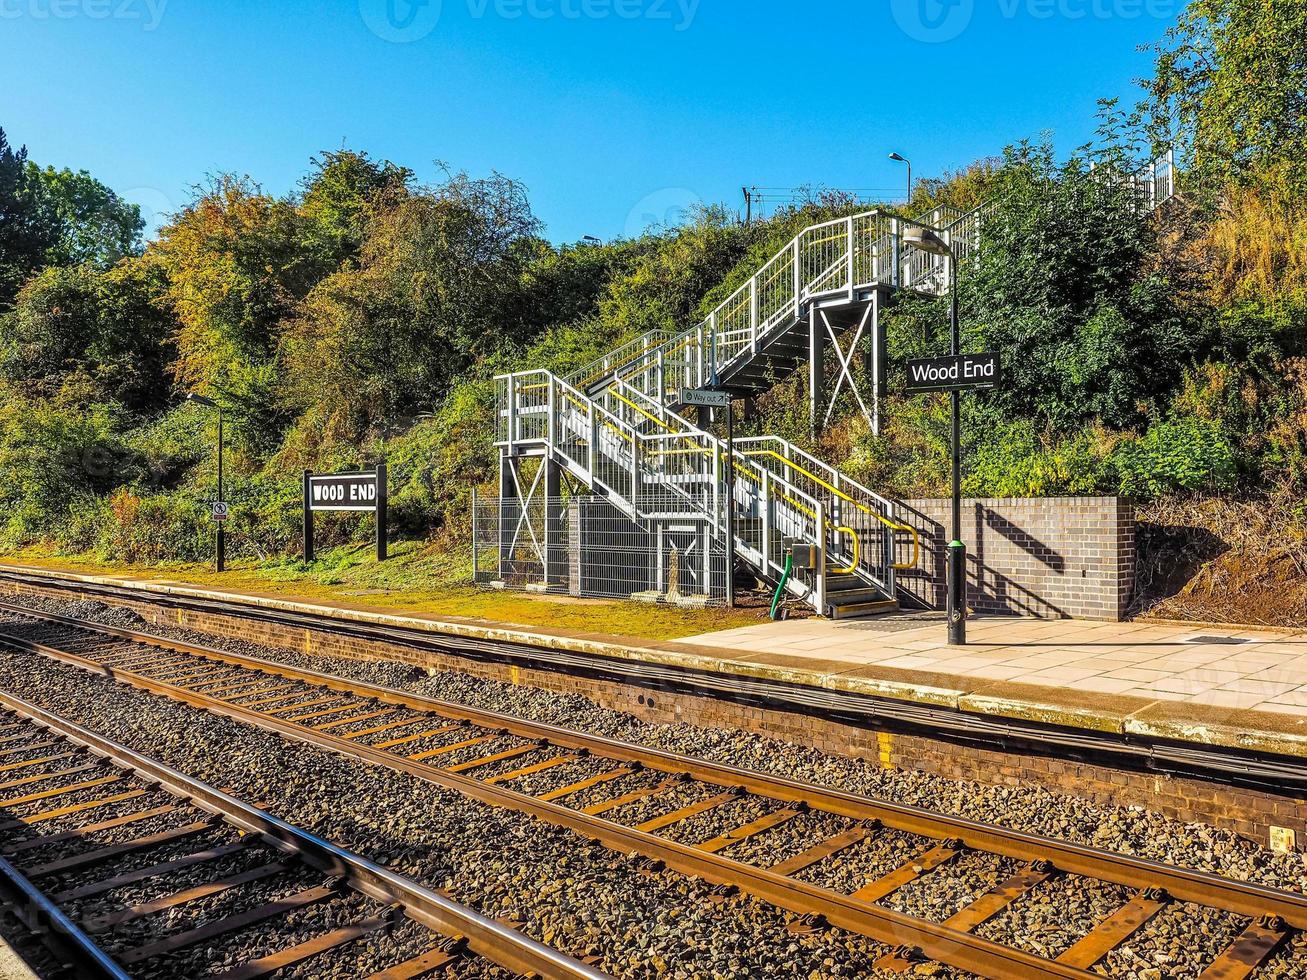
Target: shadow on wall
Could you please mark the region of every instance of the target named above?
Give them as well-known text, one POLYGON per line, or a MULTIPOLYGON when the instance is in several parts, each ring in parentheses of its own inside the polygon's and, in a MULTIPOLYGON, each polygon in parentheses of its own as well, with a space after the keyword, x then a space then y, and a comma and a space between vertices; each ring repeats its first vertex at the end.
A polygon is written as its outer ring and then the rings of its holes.
MULTIPOLYGON (((1009 571, 1001 571, 992 561, 1003 561, 1005 568, 1012 565, 1011 554, 1015 548, 1025 555, 1022 564, 1033 565, 1057 577, 1067 572, 1067 561, 1062 554, 994 509, 980 502, 970 502, 971 522, 964 509, 963 535, 968 547, 968 605, 977 612, 1061 619, 1069 615, 1065 610, 1018 582, 1009 571), (998 547, 997 537, 1007 545, 998 547)), ((921 534, 921 558, 917 568, 899 573, 899 585, 905 599, 927 608, 943 608, 946 603, 947 555, 951 528, 933 516, 904 503, 900 509, 900 516, 921 534)), ((943 507, 936 512, 947 515, 950 507, 949 500, 934 502, 943 507)))

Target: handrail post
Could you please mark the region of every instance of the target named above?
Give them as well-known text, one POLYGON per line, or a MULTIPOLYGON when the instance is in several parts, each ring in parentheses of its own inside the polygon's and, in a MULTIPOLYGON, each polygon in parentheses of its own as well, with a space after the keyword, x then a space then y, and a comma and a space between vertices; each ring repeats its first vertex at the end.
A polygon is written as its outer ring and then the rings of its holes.
POLYGON ((757 287, 758 277, 756 273, 749 281, 750 293, 749 301, 750 319, 750 337, 751 351, 756 354, 756 343, 759 325, 759 308, 757 287))
POLYGON ((891 238, 893 267, 891 275, 891 284, 898 288, 901 284, 901 236, 900 223, 897 218, 890 218, 890 234, 891 238))
POLYGON ((547 441, 551 451, 556 444, 556 426, 555 422, 556 406, 556 380, 550 375, 547 396, 547 409, 548 413, 547 426, 547 441))
POLYGON ((793 265, 794 299, 794 317, 796 321, 801 318, 802 297, 801 258, 801 250, 800 245, 802 236, 802 232, 794 238, 792 261, 793 265))
POLYGON ((765 575, 771 564, 772 503, 770 471, 763 467, 761 479, 761 532, 760 545, 762 556, 761 564, 765 575))
POLYGON ((507 376, 507 408, 508 414, 507 437, 508 448, 511 455, 516 439, 517 415, 516 392, 516 377, 513 373, 507 376))
POLYGON ((587 451, 587 458, 588 470, 592 487, 596 479, 599 447, 599 428, 597 412, 593 400, 587 399, 589 437, 587 451))
POLYGON ((818 615, 826 615, 826 558, 825 509, 820 501, 816 501, 815 514, 815 532, 814 536, 816 548, 813 593, 813 604, 818 615))
POLYGON ((640 432, 632 425, 631 430, 631 501, 633 512, 638 518, 639 508, 639 499, 641 483, 640 476, 640 432))
MULTIPOLYGON (((882 543, 882 559, 884 566, 884 583, 888 598, 892 600, 896 595, 896 579, 895 558, 896 532, 894 528, 881 523, 882 543)), ((883 515, 896 524, 898 523, 896 512, 892 509, 883 515)))
POLYGON ((847 220, 847 241, 848 245, 847 254, 848 298, 850 303, 854 301, 855 291, 855 253, 854 230, 854 219, 851 215, 847 220))

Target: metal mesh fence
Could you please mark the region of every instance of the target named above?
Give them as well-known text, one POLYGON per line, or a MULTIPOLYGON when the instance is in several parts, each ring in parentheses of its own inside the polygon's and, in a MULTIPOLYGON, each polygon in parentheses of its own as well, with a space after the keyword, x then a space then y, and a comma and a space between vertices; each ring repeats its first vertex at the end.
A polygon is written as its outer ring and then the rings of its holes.
MULTIPOLYGON (((645 516, 637 521, 609 501, 588 494, 568 497, 537 498, 525 506, 520 498, 478 498, 473 505, 474 577, 477 583, 493 587, 593 597, 631 599, 692 607, 724 605, 726 594, 727 558, 709 523, 677 513, 684 505, 664 507, 667 518, 645 516)), ((660 513, 655 501, 645 500, 647 515, 660 513)))

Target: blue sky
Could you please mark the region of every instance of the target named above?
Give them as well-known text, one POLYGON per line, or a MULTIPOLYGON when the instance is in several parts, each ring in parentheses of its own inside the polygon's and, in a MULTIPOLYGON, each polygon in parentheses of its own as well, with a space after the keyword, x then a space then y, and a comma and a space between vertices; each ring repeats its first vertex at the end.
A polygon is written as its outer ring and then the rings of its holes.
POLYGON ((1091 136, 1098 97, 1133 96, 1132 80, 1147 73, 1150 59, 1136 48, 1159 38, 1181 10, 1181 0, 518 0, 286 0, 0 0, 0 126, 38 162, 86 169, 151 212, 167 212, 187 202, 190 186, 217 171, 247 173, 274 194, 292 190, 316 151, 345 144, 412 167, 423 180, 438 177, 437 160, 478 175, 496 170, 524 182, 550 239, 611 238, 672 218, 695 200, 741 205, 741 185, 899 188, 905 171, 886 157, 894 149, 912 158, 915 175, 934 175, 1048 130, 1063 153, 1091 136))

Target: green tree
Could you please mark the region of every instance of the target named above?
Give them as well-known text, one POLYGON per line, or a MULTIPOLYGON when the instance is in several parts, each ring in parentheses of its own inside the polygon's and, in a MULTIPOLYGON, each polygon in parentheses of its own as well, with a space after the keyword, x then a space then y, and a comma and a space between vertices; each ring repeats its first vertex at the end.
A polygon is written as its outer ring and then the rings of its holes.
POLYGON ((1156 75, 1146 83, 1149 101, 1145 107, 1153 138, 1160 145, 1179 144, 1188 148, 1192 169, 1218 192, 1228 177, 1243 179, 1256 170, 1287 161, 1295 169, 1300 187, 1307 186, 1307 6, 1299 0, 1193 0, 1156 48, 1156 75))
POLYGON ((338 263, 356 255, 365 237, 369 218, 374 209, 383 208, 405 195, 413 175, 411 170, 390 163, 373 161, 365 151, 326 151, 311 160, 314 169, 302 182, 301 213, 310 220, 309 235, 318 241, 326 255, 338 263))
POLYGON ((136 260, 126 260, 104 271, 89 264, 66 267, 51 266, 31 278, 19 294, 13 311, 0 318, 0 376, 31 395, 54 396, 72 376, 77 376, 78 384, 95 401, 116 401, 137 412, 150 412, 162 406, 168 396, 167 361, 171 352, 170 335, 174 323, 160 303, 165 287, 160 270, 136 260))
POLYGON ((45 264, 48 252, 59 239, 58 221, 43 194, 40 182, 33 177, 25 147, 13 150, 4 132, 0 128, 0 311, 9 306, 21 285, 30 275, 45 264))
POLYGON ((45 259, 50 265, 72 265, 88 262, 107 267, 127 256, 139 254, 144 223, 139 206, 126 201, 86 171, 57 170, 52 167, 41 168, 29 161, 27 168, 28 181, 40 190, 45 206, 51 210, 58 225, 58 237, 48 250, 45 259))
POLYGON ((522 277, 537 244, 537 225, 521 185, 497 175, 480 181, 458 173, 439 186, 410 193, 373 218, 356 267, 346 266, 322 281, 307 298, 302 311, 288 329, 282 347, 288 385, 297 408, 302 411, 325 400, 340 431, 358 433, 377 427, 384 429, 443 400, 455 380, 472 365, 522 341, 532 328, 509 314, 518 309, 522 277))

